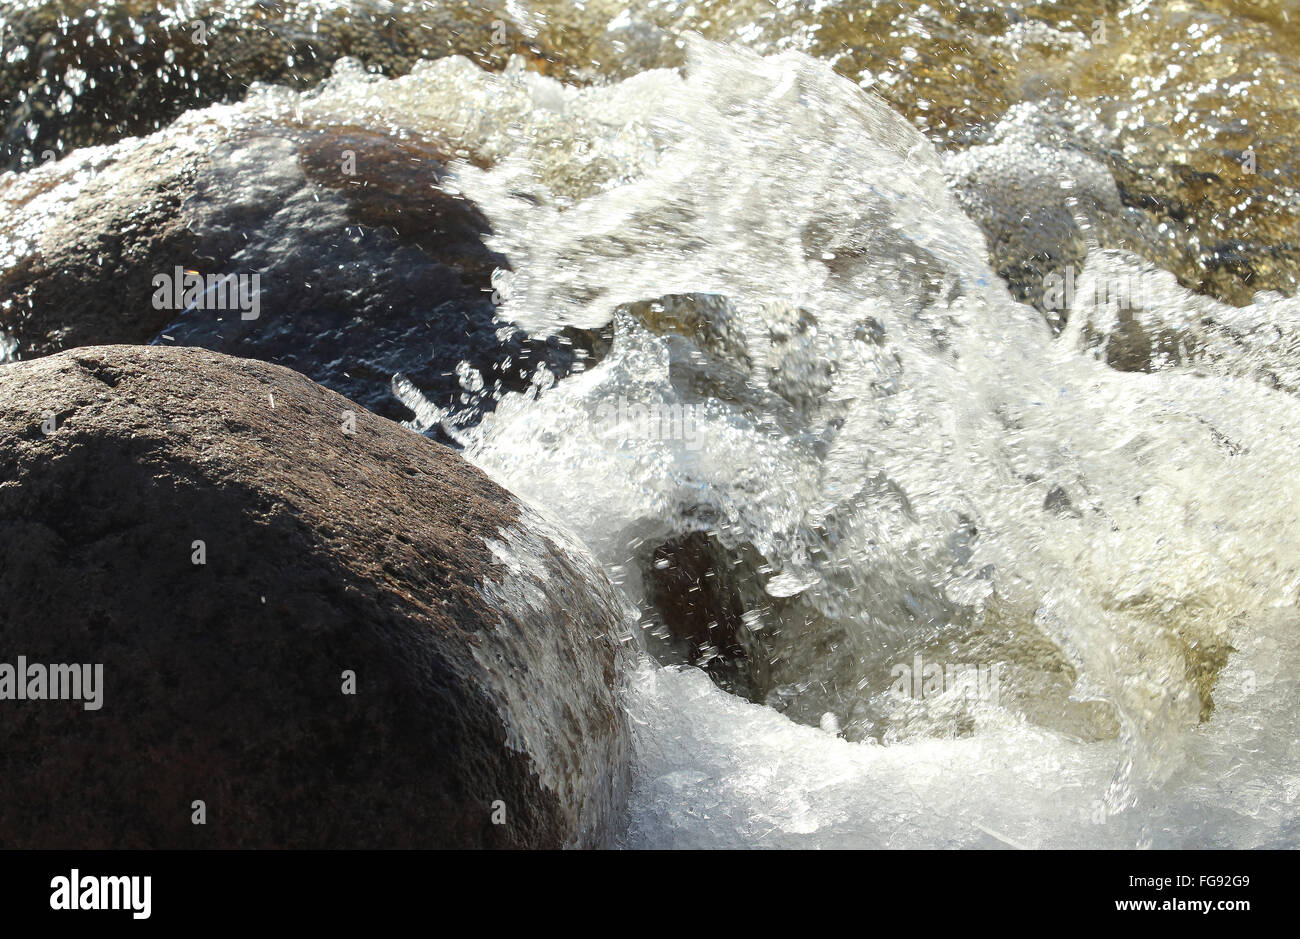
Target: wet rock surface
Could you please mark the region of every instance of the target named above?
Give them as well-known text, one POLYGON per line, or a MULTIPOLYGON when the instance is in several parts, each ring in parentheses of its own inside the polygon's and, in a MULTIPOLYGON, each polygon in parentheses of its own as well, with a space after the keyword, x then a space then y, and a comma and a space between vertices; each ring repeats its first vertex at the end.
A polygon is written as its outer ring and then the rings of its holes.
POLYGON ((1056 102, 1041 108, 1019 106, 971 145, 945 154, 945 170, 963 209, 979 225, 988 242, 990 262, 1018 300, 1036 306, 1058 330, 1073 311, 1052 293, 1062 279, 1079 276, 1093 250, 1127 251, 1175 275, 1181 285, 1222 302, 1246 306, 1263 289, 1294 294, 1300 257, 1296 226, 1271 188, 1273 182, 1223 157, 1215 165, 1217 173, 1195 170, 1192 154, 1164 138, 1144 140, 1151 152, 1138 149, 1098 124, 1094 114, 1078 106, 1056 102))
POLYGON ((287 365, 379 413, 437 433, 446 413, 456 409, 461 424, 476 421, 502 391, 527 389, 541 367, 560 377, 593 352, 597 337, 578 331, 536 341, 497 321, 490 276, 506 259, 483 246, 488 224, 471 201, 440 189, 448 157, 435 141, 404 139, 371 129, 251 123, 246 109, 218 107, 190 114, 167 132, 94 150, 0 183, 0 197, 12 211, 3 224, 12 252, 0 267, 0 283, 9 290, 0 321, 16 343, 16 358, 29 358, 82 345, 117 342, 191 345, 287 365), (243 276, 257 309, 215 308, 212 299, 177 304, 167 289, 159 305, 157 279, 180 280, 186 271, 210 277, 243 276))
POLYGON ((160 341, 195 346, 285 364, 392 419, 413 418, 420 430, 436 430, 453 408, 462 422, 471 421, 495 404, 495 394, 526 389, 542 365, 552 374, 566 375, 582 345, 571 336, 534 340, 496 320, 490 275, 507 260, 482 246, 489 225, 471 201, 439 189, 446 157, 432 146, 351 127, 251 136, 217 148, 188 206, 207 270, 258 272, 262 305, 256 320, 203 309, 186 309, 163 332, 160 341))
POLYGON ((380 418, 285 368, 196 350, 97 346, 0 368, 0 592, 0 645, 30 662, 103 664, 102 707, 85 711, 80 701, 6 701, 0 728, 0 773, 6 781, 0 812, 0 843, 7 847, 550 847, 606 844, 614 833, 625 785, 625 725, 615 701, 621 609, 606 578, 584 550, 451 451, 380 418), (207 824, 192 824, 195 799, 204 802, 207 824))
POLYGON ((764 651, 751 634, 745 620, 746 607, 743 586, 732 573, 732 569, 745 561, 743 557, 734 558, 712 537, 701 531, 677 537, 654 548, 647 574, 647 598, 655 614, 649 629, 650 639, 663 644, 653 647, 661 661, 701 667, 720 688, 757 702, 762 700, 767 669, 764 651))
POLYGON ((0 168, 24 169, 80 148, 159 130, 189 108, 241 100, 255 81, 306 89, 327 75, 337 59, 349 55, 380 72, 405 73, 416 61, 454 54, 468 55, 487 67, 501 68, 511 52, 546 57, 509 15, 480 3, 359 3, 336 5, 318 2, 243 0, 233 3, 185 3, 165 8, 132 0, 114 0, 89 8, 59 0, 45 0, 0 11, 0 46, 10 53, 0 74, 0 100, 7 100, 0 153, 0 168))
POLYGON ((198 238, 190 231, 182 209, 205 163, 208 151, 227 136, 226 113, 216 110, 192 115, 148 139, 79 151, 69 158, 27 174, 0 176, 0 328, 11 337, 15 357, 32 358, 80 345, 148 342, 176 315, 174 310, 156 308, 152 302, 154 273, 198 266, 198 238))

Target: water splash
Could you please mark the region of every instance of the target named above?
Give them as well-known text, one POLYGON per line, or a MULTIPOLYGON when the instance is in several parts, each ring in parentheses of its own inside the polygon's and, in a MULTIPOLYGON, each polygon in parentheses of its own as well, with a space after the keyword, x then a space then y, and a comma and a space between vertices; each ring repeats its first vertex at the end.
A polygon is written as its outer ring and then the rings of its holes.
MULTIPOLYGON (((272 125, 369 127, 398 138, 430 139, 462 160, 440 189, 467 193, 486 213, 513 270, 495 276, 503 321, 537 336, 577 327, 613 337, 604 359, 557 382, 543 371, 474 429, 399 374, 392 385, 423 429, 440 426, 502 483, 547 507, 583 539, 640 610, 649 637, 673 631, 663 587, 689 582, 708 595, 703 635, 686 638, 684 659, 706 668, 729 655, 738 695, 725 695, 700 672, 642 664, 627 693, 640 753, 628 844, 983 845, 1293 845, 1297 839, 1295 602, 1299 582, 1295 301, 1268 294, 1239 309, 1192 296, 1159 271, 1116 252, 1091 251, 1059 338, 1032 307, 1015 302, 989 266, 983 238, 945 181, 961 170, 1010 181, 1025 170, 1023 147, 947 162, 909 122, 827 66, 792 51, 768 58, 692 39, 683 68, 648 71, 616 84, 577 89, 525 70, 518 59, 499 75, 450 57, 387 80, 345 60, 317 92, 258 87, 240 110, 272 125), (946 686, 947 674, 896 675, 917 660, 938 665, 999 666, 1005 678, 994 700, 946 686), (1136 305, 1094 288, 1136 273, 1153 289, 1136 305)), ((1057 162, 1110 199, 1104 165, 1072 155, 1057 162)), ((459 377, 467 391, 484 389, 467 366, 459 377)))
MULTIPOLYGON (((745 609, 745 644, 762 667, 758 698, 811 726, 831 715, 841 737, 887 742, 922 761, 934 735, 998 742, 1009 767, 1045 738, 1059 759, 1089 764, 1072 782, 1116 813, 1171 782, 1214 731, 1218 682, 1267 617, 1294 604, 1300 569, 1293 533, 1300 518, 1300 490, 1290 469, 1300 410, 1249 367, 1119 372, 1081 349, 1077 329, 1056 340, 1036 311, 1014 302, 987 266, 982 238, 951 197, 932 145, 884 105, 808 58, 792 53, 768 58, 694 41, 684 71, 648 72, 608 88, 576 90, 532 74, 470 75, 454 63, 436 63, 427 77, 455 69, 462 108, 493 114, 469 149, 494 153, 486 168, 462 165, 458 185, 485 210, 514 269, 501 315, 533 333, 613 326, 613 348, 600 364, 537 394, 511 395, 466 439, 471 457, 508 485, 549 506, 577 532, 654 621, 645 590, 651 548, 692 531, 711 538, 745 609), (901 702, 889 675, 920 649, 936 659, 1006 664, 1009 692, 996 704, 937 696, 901 702), (705 445, 596 417, 616 400, 692 415, 705 445)), ((972 806, 1017 783, 1011 770, 971 791, 972 806)), ((1265 323, 1279 315, 1275 300, 1233 314, 1265 323)), ((1215 361, 1244 361, 1250 355, 1219 344, 1215 361)), ((1290 783, 1270 781, 1276 811, 1290 783)))

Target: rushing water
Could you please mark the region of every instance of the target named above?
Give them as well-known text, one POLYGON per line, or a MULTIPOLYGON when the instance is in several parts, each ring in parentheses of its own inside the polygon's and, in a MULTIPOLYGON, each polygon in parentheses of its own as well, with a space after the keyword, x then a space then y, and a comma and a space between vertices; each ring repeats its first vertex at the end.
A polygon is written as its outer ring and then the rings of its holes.
MULTIPOLYGON (((498 390, 492 414, 437 406, 399 376, 393 387, 424 432, 437 428, 510 489, 548 508, 592 549, 641 615, 629 645, 625 695, 637 742, 636 784, 625 842, 631 846, 1294 846, 1299 844, 1300 582, 1300 301, 1296 301, 1296 64, 1276 52, 1300 44, 1300 17, 1284 2, 1110 4, 1095 23, 1091 5, 707 4, 656 3, 508 4, 504 16, 532 45, 499 72, 450 56, 388 79, 344 60, 319 90, 256 87, 240 113, 265 124, 344 125, 434 137, 463 158, 440 185, 470 197, 492 222, 491 248, 510 260, 493 278, 501 330, 555 338, 574 328, 607 337, 608 349, 562 376, 538 367, 526 392, 498 390)), ((459 371, 468 398, 481 399, 485 377, 467 364, 459 371)))
POLYGON ((1262 375, 1294 369, 1296 301, 1269 297, 1242 309, 1218 305, 1217 344, 1190 341, 1214 317, 1181 315, 1209 304, 1139 263, 1098 250, 1078 279, 1071 327, 1056 337, 1036 310, 1013 301, 988 265, 981 236, 955 203, 933 145, 883 104, 797 52, 767 58, 693 41, 684 70, 642 73, 614 87, 575 91, 530 74, 490 75, 447 61, 428 78, 458 88, 459 107, 514 114, 515 142, 486 170, 464 166, 457 184, 487 210, 515 272, 499 279, 503 318, 533 332, 613 324, 612 350, 589 371, 503 399, 495 413, 462 436, 472 457, 513 489, 548 505, 588 543, 655 624, 646 589, 663 543, 704 532, 717 562, 707 576, 728 583, 744 608, 737 643, 750 704, 727 697, 697 674, 639 667, 630 694, 645 761, 631 837, 644 844, 1114 844, 1281 843, 1294 834, 1295 742, 1285 726, 1297 703, 1292 672, 1300 487, 1293 469, 1299 402, 1262 375), (1133 310, 1189 351, 1187 365, 1130 373, 1109 367, 1096 352, 1133 310), (995 671, 994 693, 897 681, 898 667, 928 660, 995 671), (1128 296, 1089 288, 1096 281, 1133 283, 1128 296))

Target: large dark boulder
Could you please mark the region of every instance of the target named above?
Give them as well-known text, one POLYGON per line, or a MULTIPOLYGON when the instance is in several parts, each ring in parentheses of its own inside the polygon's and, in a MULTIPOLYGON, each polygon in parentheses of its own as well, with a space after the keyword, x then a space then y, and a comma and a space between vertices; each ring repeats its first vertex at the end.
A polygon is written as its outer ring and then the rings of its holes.
MULTIPOLYGON (((498 322, 491 294, 491 272, 509 262, 483 245, 489 223, 472 201, 441 189, 449 156, 442 141, 358 128, 262 122, 253 127, 244 105, 191 111, 165 131, 75 155, 21 175, 0 176, 0 239, 10 247, 0 264, 0 328, 12 338, 15 358, 28 359, 79 346, 154 341, 193 346, 284 364, 386 417, 401 420, 438 408, 470 424, 494 406, 500 392, 526 390, 540 366, 561 377, 594 352, 595 338, 573 332, 537 340, 498 322), (155 278, 181 269, 207 276, 258 275, 259 311, 253 319, 225 311, 155 305, 155 278)), ((421 425, 437 430, 438 420, 425 414, 421 425)))
POLYGON ((626 728, 617 703, 618 643, 625 619, 617 594, 584 549, 452 451, 366 411, 287 368, 192 349, 96 346, 0 368, 0 663, 103 663, 102 702, 95 711, 74 700, 0 700, 0 848, 483 846, 532 847, 602 845, 614 835, 626 784, 626 728), (204 803, 207 824, 194 824, 197 800, 204 803))

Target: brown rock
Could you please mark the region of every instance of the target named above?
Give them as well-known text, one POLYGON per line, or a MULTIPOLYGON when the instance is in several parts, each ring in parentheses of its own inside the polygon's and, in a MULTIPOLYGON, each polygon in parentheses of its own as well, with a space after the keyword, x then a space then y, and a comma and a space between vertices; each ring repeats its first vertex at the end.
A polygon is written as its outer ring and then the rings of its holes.
POLYGON ((583 549, 451 451, 364 410, 287 368, 192 349, 97 346, 0 368, 0 663, 103 663, 103 707, 87 711, 80 701, 0 700, 0 846, 10 848, 239 847, 541 847, 603 844, 613 835, 625 789, 625 726, 616 701, 616 635, 624 622, 616 593, 583 549), (206 825, 192 824, 195 799, 206 803, 206 825), (343 694, 345 669, 355 673, 356 694, 343 694), (207 563, 194 563, 200 540, 207 563), (497 802, 506 824, 492 823, 497 802))
POLYGON ((85 151, 29 174, 0 176, 0 239, 7 247, 0 261, 0 328, 15 340, 17 357, 32 358, 79 345, 150 341, 176 314, 174 310, 154 308, 152 277, 156 272, 199 267, 198 242, 182 210, 211 148, 226 135, 220 110, 192 114, 172 128, 146 139, 125 141, 112 147, 85 151))
POLYGON ((590 352, 591 341, 576 333, 537 339, 501 328, 491 296, 491 272, 508 261, 482 245, 489 223, 473 202, 439 189, 449 157, 439 140, 293 121, 250 125, 248 106, 216 106, 189 112, 165 131, 77 154, 23 174, 0 176, 0 355, 11 345, 13 358, 25 360, 80 346, 158 341, 272 361, 294 369, 385 417, 410 420, 419 406, 394 394, 395 378, 437 408, 457 411, 469 422, 494 406, 499 391, 524 391, 541 365, 561 377, 590 352), (157 276, 175 280, 178 269, 209 277, 257 273, 258 316, 247 318, 222 310, 156 304, 157 276), (468 392, 457 370, 465 362, 481 375, 481 388, 468 392), (355 174, 340 172, 341 153, 355 156, 355 174))

